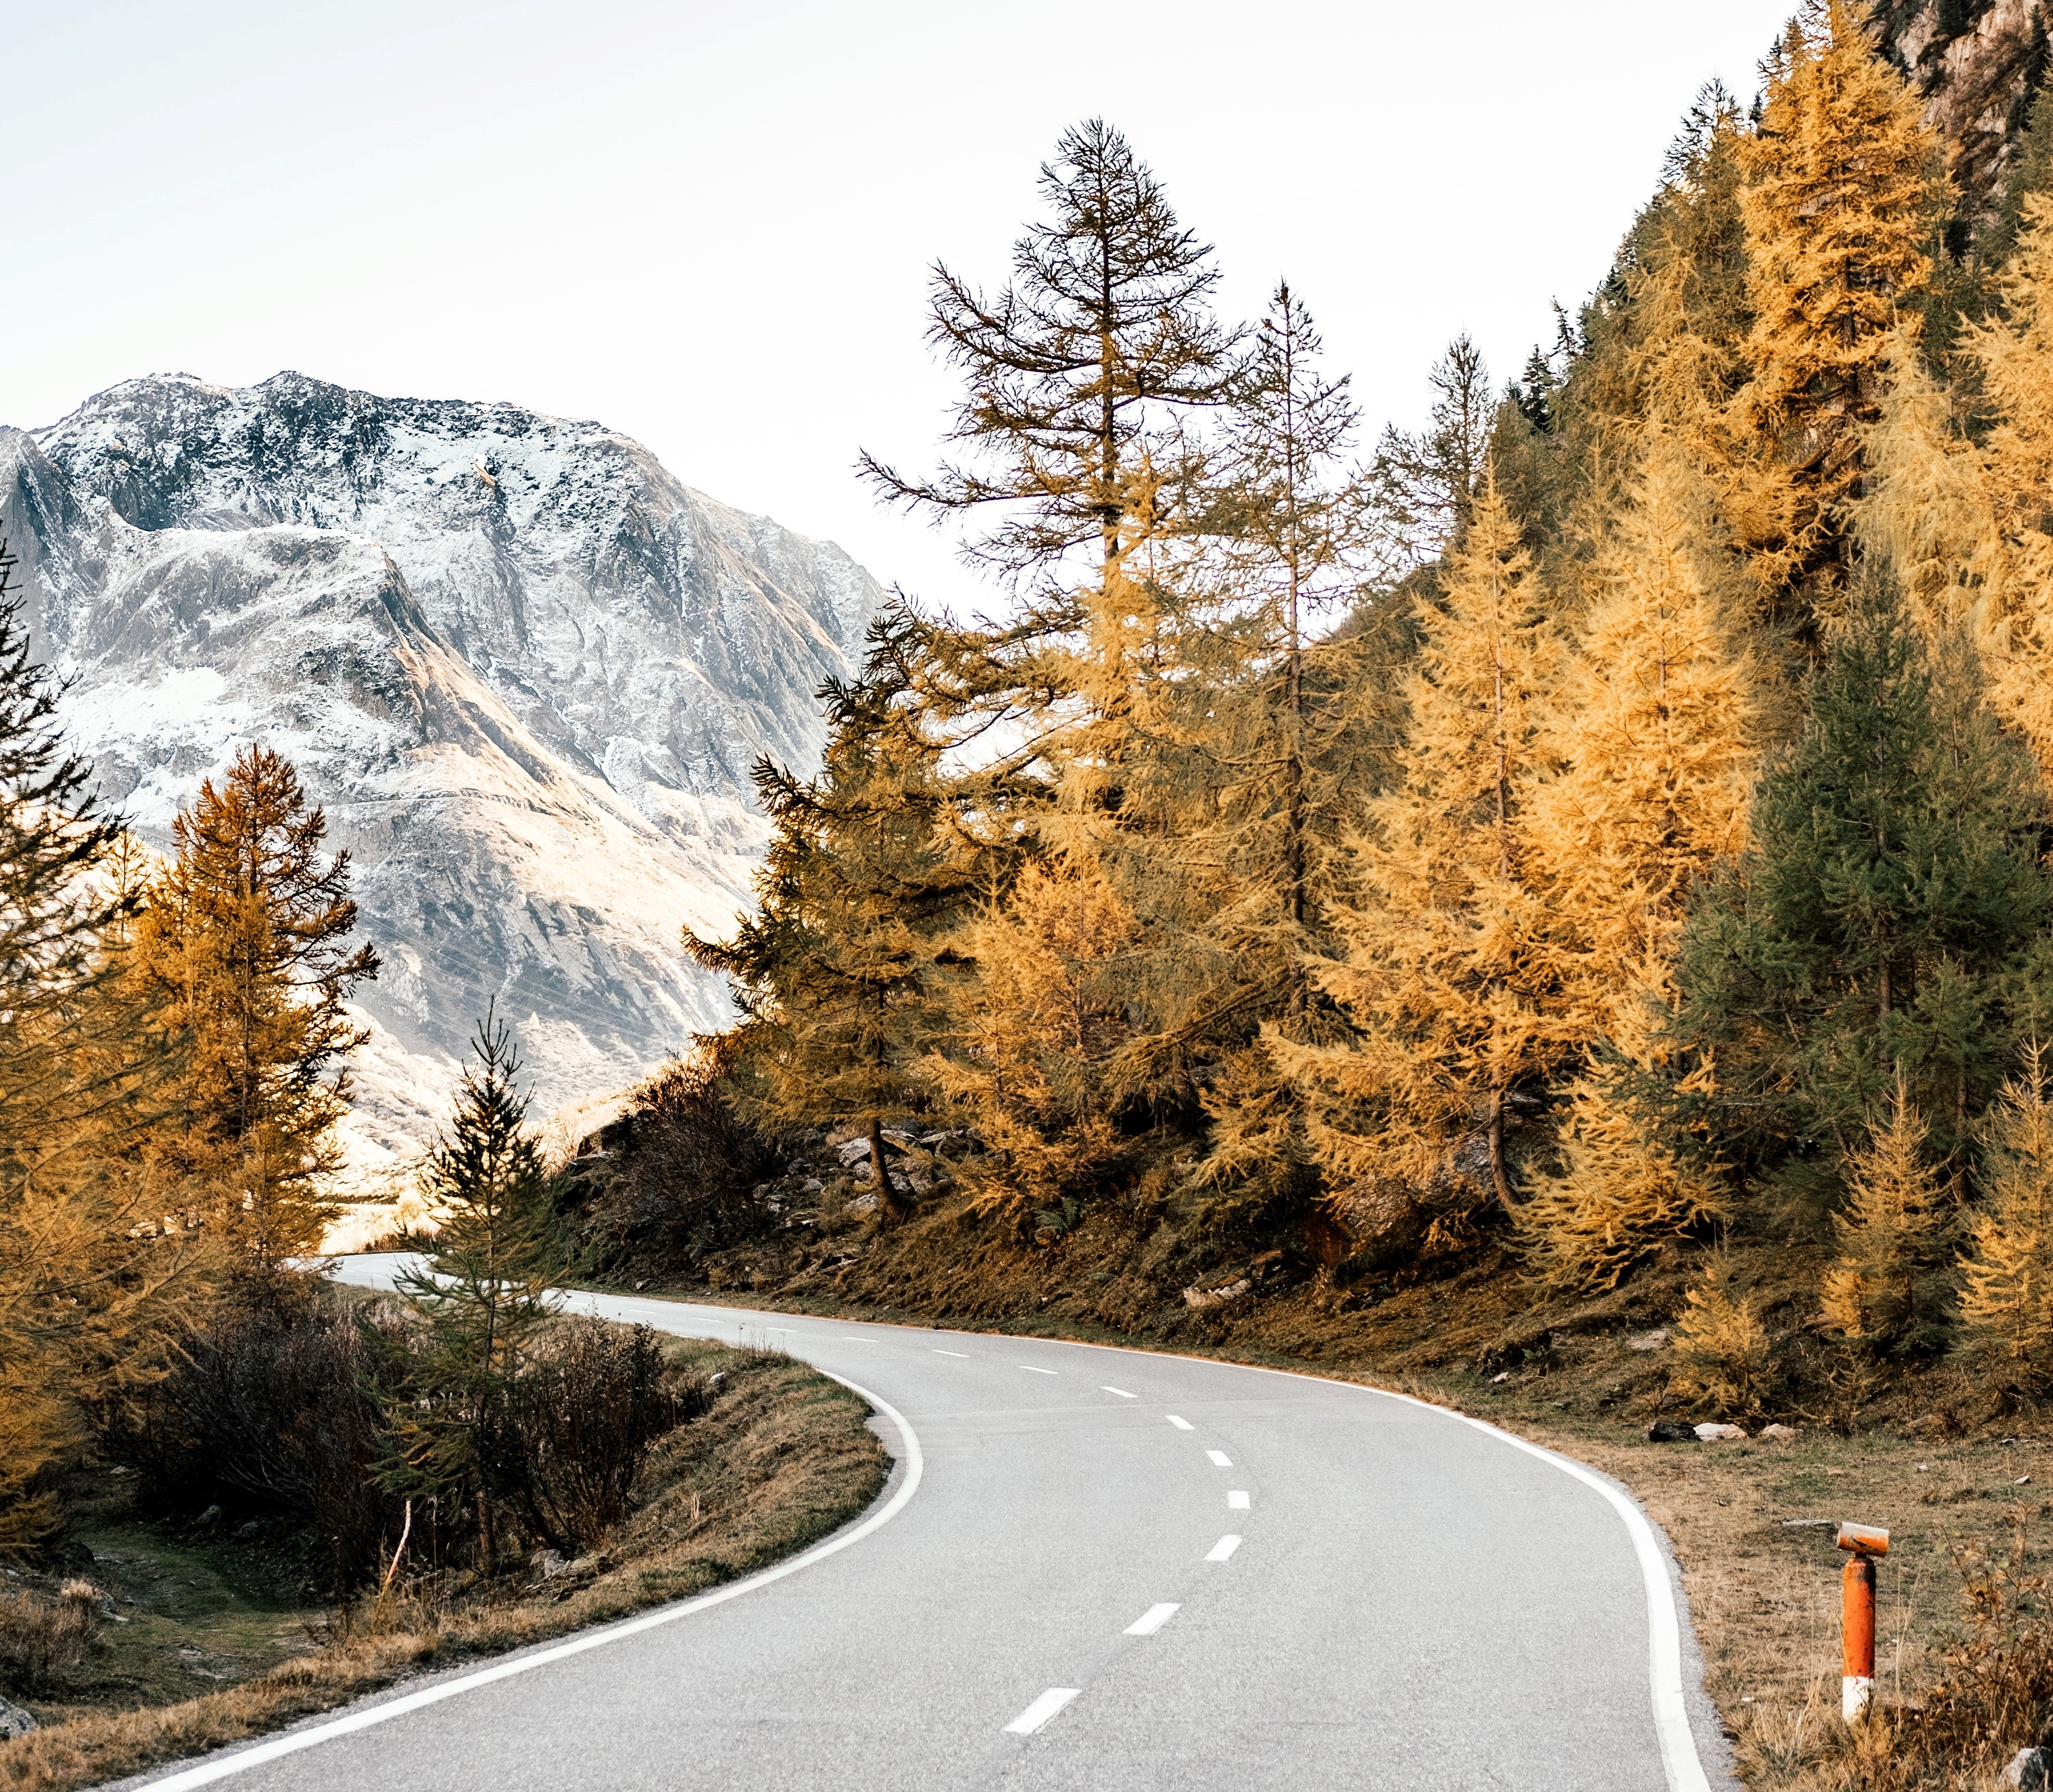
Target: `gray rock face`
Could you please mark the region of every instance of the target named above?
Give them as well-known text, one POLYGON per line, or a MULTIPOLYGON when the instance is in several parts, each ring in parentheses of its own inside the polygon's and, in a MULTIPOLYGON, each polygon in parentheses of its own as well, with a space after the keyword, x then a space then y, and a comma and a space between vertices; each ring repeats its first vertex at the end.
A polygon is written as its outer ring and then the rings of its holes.
POLYGON ((809 767, 823 737, 815 689, 849 665, 881 592, 842 552, 724 507, 677 483, 639 445, 603 429, 500 406, 383 399, 287 374, 239 391, 179 376, 126 382, 44 430, 0 430, 0 524, 20 557, 27 616, 40 656, 73 681, 66 720, 111 801, 160 843, 179 806, 249 740, 286 753, 353 855, 363 925, 387 966, 360 1002, 376 1033, 362 1071, 357 1142, 374 1158, 417 1145, 441 1116, 469 1031, 490 999, 517 1028, 542 1111, 622 1083, 727 1012, 718 985, 683 959, 679 928, 720 930, 744 903, 764 828, 751 806, 748 771, 758 753, 809 767))

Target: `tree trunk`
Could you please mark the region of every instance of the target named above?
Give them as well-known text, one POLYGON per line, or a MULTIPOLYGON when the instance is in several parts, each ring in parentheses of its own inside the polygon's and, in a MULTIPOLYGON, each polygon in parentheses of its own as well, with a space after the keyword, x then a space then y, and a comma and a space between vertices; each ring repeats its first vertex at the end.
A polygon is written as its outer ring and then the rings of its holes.
POLYGON ((481 1559, 481 1571, 486 1578, 492 1578, 496 1574, 497 1547, 492 1521, 489 1500, 485 1489, 481 1485, 477 1495, 477 1511, 481 1559))
POLYGON ((880 1116, 872 1115, 868 1129, 873 1181, 880 1212, 889 1224, 896 1224, 909 1217, 913 1210, 909 1199, 897 1189, 889 1172, 885 1144, 880 1116))
POLYGON ((1500 1087, 1492 1091, 1488 1138, 1491 1169, 1496 1197, 1508 1214, 1514 1206, 1514 1196, 1508 1175, 1505 1149, 1505 1091, 1500 1087))

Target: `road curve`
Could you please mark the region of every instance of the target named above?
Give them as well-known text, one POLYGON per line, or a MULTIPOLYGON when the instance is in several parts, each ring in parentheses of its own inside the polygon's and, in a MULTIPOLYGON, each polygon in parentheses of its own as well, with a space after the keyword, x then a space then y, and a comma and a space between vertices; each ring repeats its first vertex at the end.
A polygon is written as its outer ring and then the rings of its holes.
MULTIPOLYGON (((225 1781, 239 1792, 503 1792, 748 1788, 748 1792, 908 1792, 1001 1786, 1024 1792, 1162 1792, 1230 1788, 1689 1792, 1733 1785, 1715 1717, 1674 1651, 1680 1593, 1658 1538, 1615 1483, 1455 1414, 1341 1382, 1143 1352, 626 1298, 576 1296, 579 1308, 685 1335, 776 1342, 871 1396, 897 1467, 878 1508, 805 1557, 701 1598, 475 1668, 429 1677, 261 1742, 132 1782, 176 1792, 225 1781)), ((385 1286, 396 1259, 347 1259, 342 1279, 385 1286)))

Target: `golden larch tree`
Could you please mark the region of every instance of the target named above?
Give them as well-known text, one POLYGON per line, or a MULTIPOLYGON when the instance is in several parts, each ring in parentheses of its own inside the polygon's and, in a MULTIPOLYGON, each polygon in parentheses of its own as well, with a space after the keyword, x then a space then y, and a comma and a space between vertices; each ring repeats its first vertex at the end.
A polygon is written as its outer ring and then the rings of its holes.
POLYGON ((1881 1354, 1929 1350, 1938 1341, 1944 1287, 1941 1258, 1948 1206, 1940 1170, 1929 1157, 1928 1125, 1900 1079, 1882 1122, 1871 1127, 1868 1145, 1852 1155, 1847 1166, 1848 1195, 1844 1208, 1833 1216, 1839 1252, 1824 1280, 1821 1303, 1825 1317, 1842 1334, 1881 1354))
POLYGON ((1059 1212, 1064 1198, 1086 1197, 1127 1147, 1117 1122, 1123 1080, 1118 1061, 1130 1038, 1127 963, 1138 932, 1134 918, 1095 859, 1059 855, 1026 867, 1003 902, 994 900, 964 940, 979 975, 956 989, 948 1050, 933 1052, 925 1067, 931 1082, 989 1148, 963 1171, 980 1208, 1020 1219, 1037 1210, 1059 1212))
MULTIPOLYGON (((2047 495, 2053 490, 2053 197, 2034 194, 2024 198, 2018 244, 1996 285, 1996 314, 1964 330, 1961 345, 1993 419, 1980 451, 1961 442, 1950 445, 1955 481, 1968 486, 1976 502, 1969 520, 1988 532, 1978 542, 1969 528, 1956 527, 1951 559, 1958 563, 1970 555, 1988 611, 1979 636, 1995 706, 2030 739, 2043 772, 2053 775, 2053 506, 2047 495)), ((1900 509, 1915 516, 1915 500, 1931 494, 1914 487, 1900 509)))
POLYGON ((1734 402, 1734 426, 1753 442, 1752 467, 1731 497, 1733 521, 1769 607, 1816 603, 1843 580, 1847 501, 1859 493, 1866 432, 1879 415, 1889 343, 1915 322, 1909 308, 1926 289, 1945 189, 1936 139, 1921 122, 1918 96, 1874 49, 1866 21, 1851 0, 1808 0, 1785 37, 1757 128, 1742 147, 1748 298, 1754 317, 1745 348, 1753 375, 1734 402))
POLYGON ((1564 674, 1546 707, 1541 776, 1528 796, 1533 863, 1549 906, 1563 1023, 1586 1060, 1570 1091, 1558 1172, 1542 1177, 1517 1219, 1526 1247, 1548 1279, 1612 1282, 1652 1245, 1722 1210, 1720 1179, 1690 1142, 1669 1139, 1627 1093, 1623 1069, 1652 1070, 1666 1060, 1661 1032, 1676 1007, 1675 958, 1691 887, 1711 867, 1741 851, 1757 746, 1754 670, 1712 575, 1718 545, 1702 482, 1658 437, 1604 559, 1604 581, 1576 638, 1564 674))
POLYGON ((240 753, 218 788, 210 778, 175 823, 175 853, 150 888, 133 946, 137 973, 165 1008, 183 1043, 185 1136, 163 1149, 185 1174, 214 1185, 212 1223, 258 1271, 317 1250, 328 1216, 324 1185, 341 1161, 334 1132, 351 1091, 346 1058, 364 1039, 343 1005, 355 985, 375 976, 379 961, 371 946, 348 947, 358 913, 348 894, 349 855, 324 855, 325 813, 308 804, 292 765, 271 749, 249 745, 240 753))
POLYGON ((1961 1260, 1959 1319, 1965 1353, 1992 1379, 2035 1396, 2053 1387, 2053 1103, 2048 1103, 2047 1064, 2035 1039, 2027 1046, 2022 1073, 2008 1083, 1982 1128, 1981 1203, 1969 1221, 1969 1246, 1961 1260))
POLYGON ((1486 1144, 1487 1192, 1509 1207, 1516 1200, 1506 1138, 1517 1096, 1536 1088, 1557 1067, 1568 1048, 1524 796, 1538 770, 1541 698, 1554 674, 1554 644, 1530 559, 1492 477, 1478 495, 1466 536, 1445 562, 1439 596, 1419 603, 1419 654, 1405 688, 1410 720, 1395 788, 1369 804, 1369 824, 1353 848, 1355 886, 1333 918, 1344 956, 1321 961, 1315 975, 1359 1031, 1359 1042, 1299 1045, 1279 1039, 1274 1048, 1307 1085, 1314 1137, 1340 1181, 1372 1191, 1431 1182, 1466 1138, 1486 1144))

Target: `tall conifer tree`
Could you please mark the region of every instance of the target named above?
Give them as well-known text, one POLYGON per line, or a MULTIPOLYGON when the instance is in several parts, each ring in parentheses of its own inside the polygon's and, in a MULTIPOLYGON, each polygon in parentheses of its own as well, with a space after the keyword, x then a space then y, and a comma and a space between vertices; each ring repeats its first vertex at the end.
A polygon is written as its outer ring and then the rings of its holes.
POLYGON ((1806 0, 1768 84, 1762 117, 1742 149, 1749 297, 1754 318, 1745 348, 1753 375, 1735 402, 1735 424, 1753 444, 1750 471, 1731 497, 1731 517, 1768 604, 1808 630, 1810 611, 1847 581, 1847 501, 1860 493, 1864 431, 1879 415, 1886 347, 1900 330, 1915 328, 1938 225, 1949 209, 1935 138, 1921 121, 1919 100, 1901 75, 1878 54, 1852 0, 1806 0))
POLYGON ((1677 1002, 1674 965, 1688 898, 1698 879, 1743 847, 1759 721, 1753 667, 1706 565, 1717 564, 1706 494, 1674 448, 1657 438, 1629 510, 1605 558, 1608 581, 1578 631, 1565 674, 1548 708, 1546 759, 1560 768, 1535 785, 1529 799, 1534 857, 1553 918, 1564 1020, 1586 1055, 1586 1067, 1570 1087, 1560 1174, 1546 1177, 1519 1216, 1521 1232, 1548 1274, 1568 1281, 1613 1279, 1651 1246, 1721 1210, 1721 1193, 1698 1142, 1675 1139, 1629 1094, 1629 1079, 1605 1068, 1607 1060, 1644 1073, 1666 1063, 1665 1032, 1677 1002))
MULTIPOLYGON (((913 622, 896 608, 874 623, 864 676, 851 684, 831 680, 822 690, 832 729, 819 774, 803 781, 766 759, 758 763, 755 781, 775 832, 757 886, 759 908, 727 942, 685 937, 698 961, 728 977, 745 1021, 729 1047, 730 1076, 751 1116, 778 1130, 856 1120, 868 1130, 875 1192, 887 1220, 906 1218, 910 1203, 889 1173, 884 1118, 925 1099, 922 1067, 946 1022, 944 984, 960 959, 952 934, 970 919, 982 876, 975 839, 952 825, 957 799, 908 699, 904 650, 913 622)), ((967 788, 988 808, 995 788, 988 777, 967 788)))
POLYGON ((1930 1118, 1941 1155, 1953 1153, 1996 1083, 2035 998, 2017 977, 2053 909, 2053 884, 2036 851, 2043 800, 2029 761, 1982 705, 1972 654, 1956 642, 1935 672, 1892 587, 1885 582, 1856 603, 1812 683, 1804 737, 1763 780, 1752 808, 1749 851, 1691 914, 1683 951, 1682 1037, 1717 1052, 1722 1123, 1755 1139, 1823 1139, 1851 1153, 1866 1119, 1902 1076, 1914 1105, 1930 1118))
POLYGON ((1466 1138, 1486 1145, 1487 1192, 1508 1207, 1516 1200, 1507 1136, 1517 1097, 1533 1097, 1568 1049, 1524 796, 1539 768, 1541 701, 1553 678, 1556 650, 1529 556, 1493 482, 1486 479, 1465 536, 1445 567, 1439 599, 1419 606, 1422 647, 1406 689, 1411 723, 1399 760, 1401 783, 1369 805, 1370 830, 1354 851, 1356 886, 1334 918, 1345 957, 1319 965, 1318 979, 1361 1035, 1360 1043, 1277 1047, 1305 1081, 1318 1117, 1316 1138, 1341 1178, 1367 1188, 1428 1182, 1466 1138))
POLYGON ((259 1270, 316 1250, 329 1211, 321 1199, 322 1181, 340 1161, 333 1131, 351 1093, 347 1056, 369 1036, 356 1028, 344 1006, 351 991, 379 968, 373 948, 347 946, 358 913, 348 894, 349 855, 324 855, 325 814, 308 803, 292 765, 272 750, 250 745, 240 753, 218 788, 210 778, 175 823, 175 854, 151 885, 134 945, 137 973, 167 1008, 183 1041, 186 1138, 166 1148, 187 1174, 215 1182, 214 1222, 259 1270))
POLYGON ((1251 1184, 1260 1194, 1304 1185, 1316 1160, 1292 1085, 1256 1029, 1273 1027, 1300 1043, 1331 1032, 1329 1006, 1310 987, 1309 962, 1325 951, 1324 908, 1333 891, 1333 847, 1342 820, 1372 778, 1376 730, 1361 701, 1372 678, 1362 632, 1321 629, 1317 619, 1361 595, 1374 540, 1360 484, 1341 460, 1356 421, 1346 380, 1321 368, 1321 341, 1301 299, 1281 285, 1254 334, 1208 481, 1209 551, 1189 575, 1199 588, 1183 619, 1175 745, 1202 798, 1189 805, 1180 857, 1217 897, 1203 929, 1223 974, 1204 999, 1214 1016, 1208 1043, 1219 1060, 1202 1095, 1213 1126, 1200 1180, 1207 1185, 1251 1184))
POLYGON ((57 728, 61 686, 37 666, 10 584, 17 562, 0 539, 0 1556, 31 1546, 59 1517, 45 1472, 82 1433, 84 1413, 114 1404, 163 1370, 175 1321, 206 1293, 206 1240, 158 1222, 185 1194, 143 1161, 143 1140, 169 1116, 167 1084, 175 1066, 155 1014, 127 974, 124 932, 136 905, 132 879, 121 874, 130 843, 92 799, 88 767, 66 750, 57 728))

